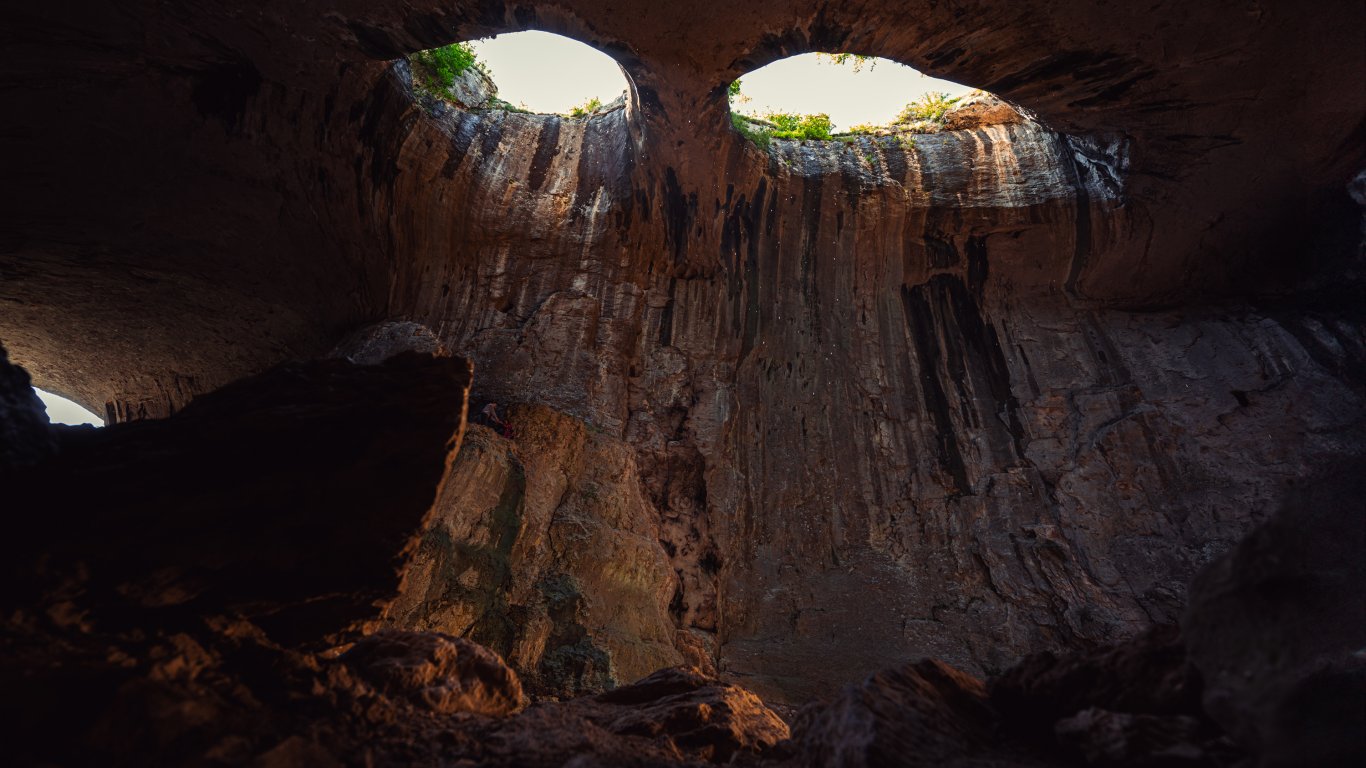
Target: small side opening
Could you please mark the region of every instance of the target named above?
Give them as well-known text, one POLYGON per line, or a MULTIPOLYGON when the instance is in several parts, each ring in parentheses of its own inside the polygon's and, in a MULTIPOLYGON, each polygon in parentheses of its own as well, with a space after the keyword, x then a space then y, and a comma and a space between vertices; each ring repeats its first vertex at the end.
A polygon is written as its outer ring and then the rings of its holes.
POLYGON ((34 387, 34 391, 43 403, 46 409, 49 420, 52 424, 71 425, 89 425, 97 427, 102 427, 106 424, 102 418, 71 400, 56 394, 34 387))

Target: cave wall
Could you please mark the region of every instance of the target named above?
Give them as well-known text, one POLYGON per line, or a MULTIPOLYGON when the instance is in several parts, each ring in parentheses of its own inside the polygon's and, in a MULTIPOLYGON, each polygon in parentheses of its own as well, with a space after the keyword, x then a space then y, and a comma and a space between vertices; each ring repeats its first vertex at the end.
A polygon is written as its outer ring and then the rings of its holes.
MULTIPOLYGON (((889 658, 939 657, 973 670, 1000 670, 1031 649, 1112 641, 1180 615, 1185 582, 1210 558, 1228 548, 1326 457, 1363 456, 1361 379, 1344 374, 1363 360, 1360 322, 1225 303, 1140 312, 1094 305, 1072 295, 1079 258, 1109 259, 1131 233, 1125 141, 1064 137, 1032 122, 920 137, 909 151, 896 145, 784 145, 758 170, 742 145, 714 198, 683 194, 669 167, 661 190, 635 190, 628 110, 585 120, 440 112, 405 135, 390 196, 407 199, 436 183, 481 191, 474 204, 445 215, 421 208, 398 218, 417 258, 395 278, 392 302, 478 365, 474 395, 481 401, 542 403, 600 430, 634 450, 555 476, 561 487, 591 485, 606 461, 650 500, 638 513, 676 571, 641 614, 659 615, 671 590, 681 653, 699 641, 721 670, 766 693, 796 698, 821 692, 889 658), (699 248, 717 248, 717 268, 684 275, 651 268, 699 248)), ((520 505, 524 516, 571 514, 562 494, 520 505)), ((512 546, 530 543, 560 567, 575 557, 542 543, 528 522, 512 546)), ((446 629, 496 626, 507 614, 477 610, 446 629)), ((588 603, 622 604, 617 591, 603 583, 586 591, 588 603)), ((600 622, 589 634, 606 654, 617 629, 600 622)), ((528 482, 535 482, 537 447, 519 448, 528 482)), ((677 658, 658 646, 649 658, 661 665, 677 658)), ((451 509, 493 509, 452 499, 451 509)))
POLYGON ((191 3, 170 15, 133 1, 84 10, 23 8, 6 27, 7 173, 0 240, 0 338, 39 383, 126 420, 167 415, 198 395, 284 358, 320 356, 374 321, 408 322, 475 362, 474 399, 530 405, 513 420, 528 429, 555 424, 547 441, 472 440, 453 471, 478 481, 443 498, 427 576, 415 573, 394 621, 475 634, 555 690, 611 684, 682 658, 712 663, 763 692, 796 699, 897 659, 931 654, 976 671, 998 670, 1028 650, 1115 639, 1180 614, 1182 583, 1277 504, 1289 485, 1311 483, 1324 456, 1362 457, 1361 215, 1344 190, 1362 166, 1361 6, 1337 1, 1309 15, 1275 4, 1213 3, 1117 9, 1085 3, 775 3, 745 10, 682 2, 636 14, 589 0, 558 5, 335 3, 332 12, 191 3), (1039 121, 922 137, 907 148, 781 146, 766 157, 727 129, 724 84, 748 70, 790 53, 825 49, 884 55, 994 91, 1032 111, 1039 121), (418 107, 395 55, 454 40, 529 26, 572 34, 614 54, 632 80, 626 107, 586 121, 418 107), (470 568, 461 544, 499 551, 484 568, 470 568), (602 574, 593 564, 623 551, 636 567, 602 574), (588 529, 590 544, 564 545, 551 532, 588 529), (577 648, 576 666, 556 667, 556 651, 577 648))

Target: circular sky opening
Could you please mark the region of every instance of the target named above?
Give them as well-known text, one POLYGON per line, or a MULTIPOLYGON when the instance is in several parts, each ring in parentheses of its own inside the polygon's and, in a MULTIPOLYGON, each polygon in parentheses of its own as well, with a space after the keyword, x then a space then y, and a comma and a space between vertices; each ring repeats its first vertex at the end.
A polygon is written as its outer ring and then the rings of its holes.
POLYGON ((541 31, 527 31, 500 35, 468 43, 479 64, 497 86, 499 99, 519 108, 538 113, 571 114, 589 107, 609 104, 629 89, 625 74, 615 60, 600 51, 574 39, 541 31))
POLYGON ((828 115, 834 131, 847 131, 859 126, 884 126, 893 123, 908 105, 942 93, 949 98, 963 97, 974 91, 972 87, 928 76, 912 68, 888 59, 840 54, 810 53, 783 59, 746 74, 739 79, 739 93, 731 101, 733 113, 762 118, 772 115, 828 115))
POLYGON ((41 389, 34 387, 35 392, 46 407, 48 417, 50 422, 54 424, 73 425, 90 425, 98 427, 104 426, 104 420, 85 408, 68 399, 41 389))

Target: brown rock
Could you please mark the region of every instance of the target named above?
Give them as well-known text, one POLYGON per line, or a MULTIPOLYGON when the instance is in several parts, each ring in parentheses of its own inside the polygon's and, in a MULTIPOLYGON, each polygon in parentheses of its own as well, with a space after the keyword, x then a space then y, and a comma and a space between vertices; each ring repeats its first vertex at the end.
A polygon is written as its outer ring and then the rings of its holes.
POLYGON ((1086 653, 1058 655, 1047 652, 1029 656, 990 683, 990 694, 993 707, 1000 712, 1006 727, 1019 737, 1041 739, 1044 746, 1051 746, 1054 724, 1085 710, 1110 710, 1125 713, 1195 717, 1202 716, 1200 677, 1189 663, 1177 627, 1167 626, 1152 629, 1126 643, 1086 653))
POLYGON ((1197 718, 1177 715, 1167 716, 1111 712, 1091 707, 1059 721, 1054 729, 1061 743, 1081 755, 1085 765, 1100 768, 1137 768, 1151 766, 1192 767, 1212 767, 1224 764, 1200 744, 1207 736, 1207 727, 1197 718))
POLYGON ((765 757, 788 735, 787 725, 751 693, 739 687, 722 684, 691 668, 663 669, 633 684, 599 695, 561 703, 537 704, 518 717, 501 722, 489 735, 493 746, 480 758, 493 765, 557 766, 562 765, 695 765, 765 757))
POLYGON ((995 715, 988 704, 982 682, 941 663, 929 660, 872 675, 858 685, 848 687, 829 703, 808 705, 798 716, 793 728, 793 744, 797 755, 790 764, 800 766, 840 766, 844 768, 910 768, 914 766, 1024 766, 1043 765, 1027 755, 1000 745, 994 735, 995 715))
POLYGON ((252 768, 340 768, 343 764, 321 745, 297 735, 289 737, 253 761, 252 768))
POLYGON ((972 130, 988 126, 1013 124, 1026 122, 1026 118, 1011 105, 998 97, 984 92, 979 92, 964 98, 945 113, 941 128, 946 131, 965 130, 972 130))
POLYGON ((385 614, 390 625, 462 634, 491 647, 508 659, 531 693, 564 697, 603 690, 681 661, 669 605, 678 587, 662 542, 658 514, 643 494, 634 451, 620 440, 570 417, 543 407, 517 405, 504 412, 513 427, 510 440, 483 426, 472 426, 421 539, 418 554, 405 573, 403 590, 385 614))
POLYGON ((676 668, 659 671, 635 683, 597 696, 595 702, 620 707, 615 713, 589 716, 614 733, 668 739, 686 756, 724 764, 738 753, 762 754, 789 736, 788 726, 755 695, 737 686, 723 685, 694 668, 676 668))
POLYGON ((492 651, 464 639, 438 633, 424 633, 385 631, 360 639, 339 659, 387 696, 401 696, 441 714, 463 712, 498 717, 511 714, 521 707, 523 698, 520 684, 515 673, 492 651))
MULTIPOLYGON (((549 436, 526 455, 521 525, 493 512, 520 487, 511 460, 471 461, 487 486, 459 491, 480 504, 441 515, 453 534, 425 566, 449 565, 404 615, 481 639, 558 692, 595 691, 680 660, 677 637, 713 650, 716 667, 764 694, 798 704, 905 658, 937 657, 973 673, 998 673, 1029 652, 1105 646, 1182 615, 1187 580, 1278 507, 1286 488, 1315 484, 1332 458, 1366 456, 1360 209, 1345 190, 1363 167, 1362 3, 1329 0, 1302 14, 1264 2, 1105 4, 1052 0, 717 5, 713 0, 516 2, 231 3, 73 0, 6 11, 0 151, 10 183, 0 188, 0 338, 37 379, 128 422, 168 415, 202 394, 290 359, 322 355, 375 321, 410 322, 480 366, 477 398, 544 407, 549 436), (730 129, 724 86, 758 64, 819 48, 879 54, 990 90, 1040 118, 863 147, 786 142, 764 154, 730 129), (394 60, 419 49, 530 26, 567 32, 619 57, 632 84, 626 107, 579 121, 419 104, 394 60)), ((166 442, 127 439, 126 465, 72 446, 68 462, 91 463, 51 480, 61 512, 7 528, 5 587, 51 593, 35 615, 95 628, 111 603, 149 610, 227 606, 307 635, 367 616, 416 512, 427 508, 450 414, 391 402, 399 378, 329 411, 361 420, 301 447, 288 433, 180 463, 140 458, 166 442), (360 467, 338 451, 392 413, 406 414, 360 467), (29 543, 72 536, 53 573, 38 573, 29 543), (219 546, 261 557, 261 570, 204 557, 219 546), (120 596, 91 608, 74 599, 98 587, 120 596), (327 458, 290 478, 294 457, 327 458), (125 499, 104 513, 103 487, 125 499)))
POLYGON ((1366 605, 1360 589, 1366 582, 1366 527, 1363 523, 1366 494, 1366 466, 1349 463, 1336 466, 1332 482, 1292 491, 1274 517, 1200 575, 1191 586, 1190 605, 1183 623, 1191 658, 1205 679, 1205 708, 1241 746, 1257 757, 1259 766, 1359 766, 1366 761, 1366 658, 1366 605))

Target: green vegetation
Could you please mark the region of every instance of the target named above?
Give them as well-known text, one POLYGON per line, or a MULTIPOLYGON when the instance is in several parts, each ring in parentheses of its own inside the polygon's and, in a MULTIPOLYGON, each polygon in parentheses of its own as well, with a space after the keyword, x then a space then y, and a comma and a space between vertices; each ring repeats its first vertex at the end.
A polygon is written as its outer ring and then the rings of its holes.
POLYGON ((514 105, 496 96, 489 99, 489 101, 484 105, 483 109, 495 110, 526 114, 532 114, 531 110, 526 109, 525 106, 514 105))
POLYGON ((436 95, 453 84, 456 78, 472 67, 477 65, 476 55, 469 43, 457 43, 450 45, 418 52, 410 55, 408 59, 414 75, 415 84, 436 95))
POLYGON ((731 122, 734 129, 761 149, 768 149, 772 136, 772 130, 761 123, 746 118, 740 115, 732 113, 731 122))
MULTIPOLYGON (((772 139, 809 140, 832 141, 830 117, 825 114, 811 114, 771 113, 762 118, 745 116, 732 112, 731 121, 733 128, 761 149, 767 149, 772 139)), ((727 87, 728 98, 732 105, 738 100, 744 101, 741 91, 741 81, 735 80, 727 87)))
POLYGON ((854 72, 859 72, 867 64, 870 70, 876 66, 876 57, 872 56, 847 53, 828 54, 826 53, 817 53, 818 58, 830 60, 834 64, 839 65, 843 65, 852 61, 854 65, 853 68, 854 72))
POLYGON ((782 113, 768 114, 767 119, 776 126, 771 136, 776 139, 813 140, 831 140, 831 121, 828 115, 824 114, 805 115, 782 113))
POLYGON ((585 117, 591 115, 600 109, 603 105, 600 99, 595 97, 590 99, 583 104, 572 108, 570 113, 570 117, 577 118, 585 117))
POLYGON ((732 114, 731 121, 734 128, 761 149, 767 149, 773 139, 830 141, 832 138, 830 117, 824 114, 805 115, 782 113, 771 113, 763 119, 732 114))
POLYGON ((882 134, 888 129, 884 126, 879 126, 868 124, 861 124, 850 127, 844 134, 857 136, 860 135, 877 136, 882 134))
MULTIPOLYGON (((935 133, 950 109, 960 101, 961 97, 950 97, 944 92, 930 92, 906 106, 898 116, 893 126, 856 125, 838 134, 832 134, 830 116, 822 114, 769 113, 762 118, 740 115, 733 111, 735 103, 747 101, 741 92, 741 80, 734 80, 727 88, 728 100, 732 106, 731 121, 733 128, 761 149, 769 149, 772 139, 835 141, 847 144, 857 144, 859 137, 886 138, 895 141, 906 151, 915 149, 915 139, 910 133, 935 133), (935 125, 925 126, 914 123, 931 123, 935 125)), ((841 64, 851 59, 857 62, 866 61, 873 58, 852 54, 822 54, 841 64)), ((864 155, 870 164, 875 163, 871 156, 864 155)))
POLYGON ((930 92, 925 94, 919 99, 907 105, 898 116, 896 123, 909 123, 923 121, 942 123, 947 112, 960 101, 961 97, 950 98, 945 92, 930 92))

